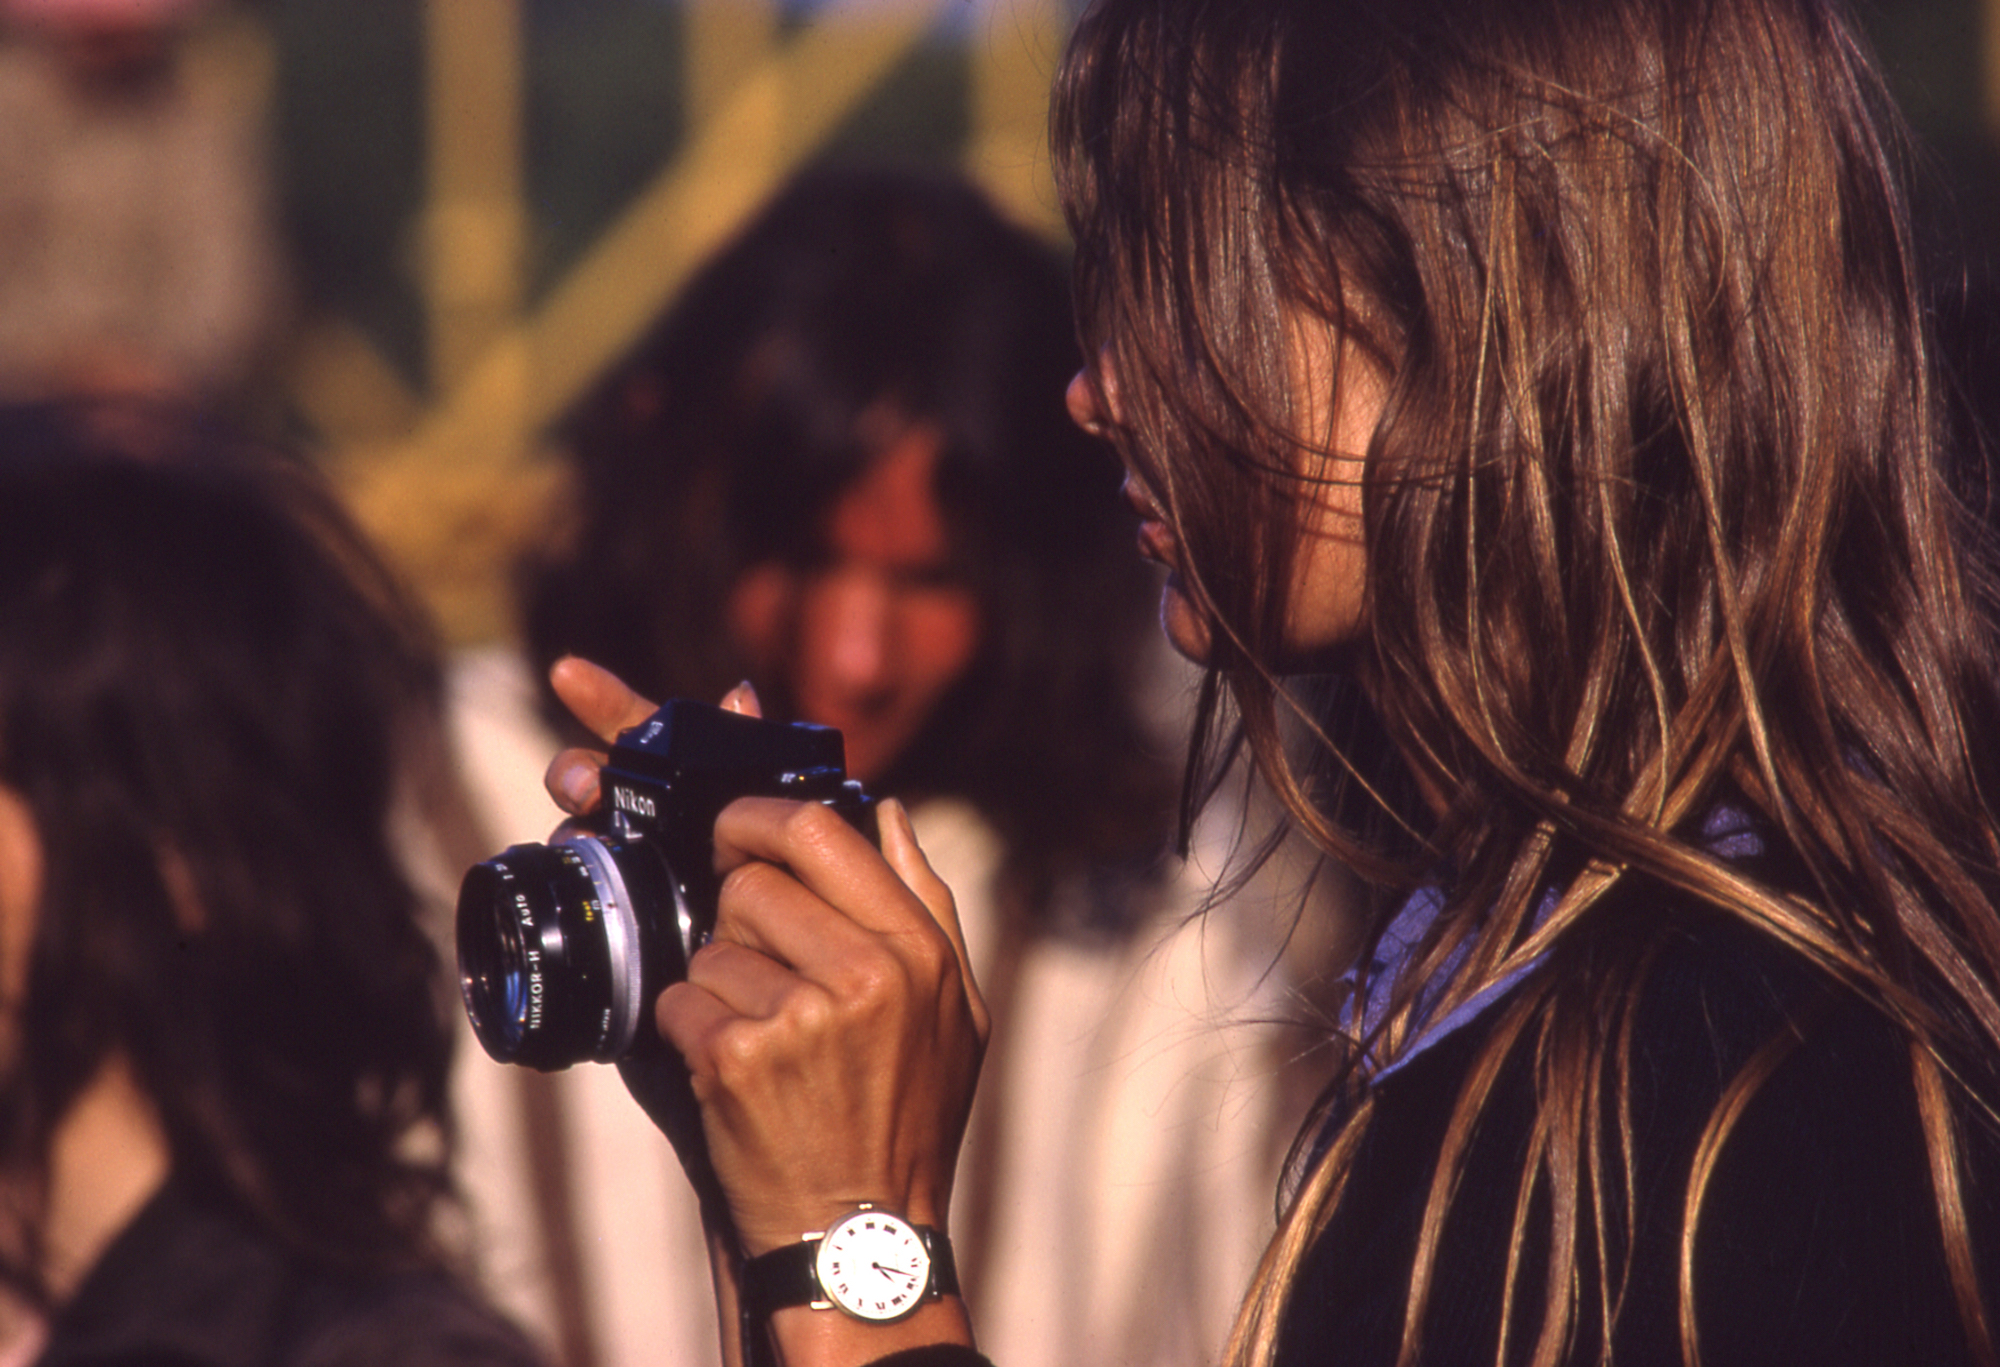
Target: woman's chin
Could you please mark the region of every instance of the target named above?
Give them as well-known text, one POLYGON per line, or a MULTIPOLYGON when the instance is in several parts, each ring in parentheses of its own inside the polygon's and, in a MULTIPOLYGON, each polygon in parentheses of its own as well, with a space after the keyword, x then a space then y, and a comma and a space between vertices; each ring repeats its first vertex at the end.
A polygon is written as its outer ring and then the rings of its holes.
POLYGON ((1160 622, 1163 631, 1174 650, 1193 664, 1206 666, 1212 657, 1212 629, 1207 619, 1194 605, 1182 590, 1177 574, 1170 574, 1162 591, 1160 610, 1160 622))
MULTIPOLYGON (((1273 661, 1277 675, 1346 675, 1358 678, 1368 652, 1363 648, 1366 636, 1364 626, 1356 620, 1349 630, 1322 633, 1304 641, 1287 639, 1279 645, 1273 661)), ((1159 614, 1161 627, 1173 650, 1194 665, 1207 667, 1213 660, 1213 625, 1184 591, 1177 574, 1170 574, 1163 587, 1159 614)))

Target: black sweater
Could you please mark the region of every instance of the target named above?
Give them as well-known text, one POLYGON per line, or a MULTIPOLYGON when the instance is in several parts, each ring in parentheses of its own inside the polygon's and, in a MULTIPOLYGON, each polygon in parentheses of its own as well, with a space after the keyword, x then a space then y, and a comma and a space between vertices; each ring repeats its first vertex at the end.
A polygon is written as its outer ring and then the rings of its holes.
POLYGON ((37 1367, 451 1367, 539 1367, 537 1355, 518 1331, 441 1272, 349 1276, 314 1268, 259 1231, 194 1199, 171 1182, 121 1232, 58 1315, 37 1367))
MULTIPOLYGON (((1792 1022, 1805 1034, 1746 1108, 1723 1150, 1697 1226, 1695 1292, 1703 1367, 1769 1364, 1951 1365, 1971 1360, 1947 1273, 1906 1046, 1883 1015, 1756 932, 1657 892, 1650 923, 1672 926, 1640 993, 1632 1051, 1632 1118, 1637 1164, 1637 1213, 1630 1279, 1612 1337, 1618 1367, 1681 1364, 1678 1286, 1682 1206, 1699 1137, 1727 1083, 1756 1051, 1792 1022)), ((1396 1361, 1418 1233, 1441 1140, 1463 1081, 1504 1006, 1504 999, 1376 1084, 1376 1108, 1339 1211, 1304 1263, 1284 1318, 1279 1362, 1386 1367, 1396 1361)), ((1519 1047, 1497 1081, 1443 1231, 1418 1359, 1426 1367, 1493 1367, 1515 1206, 1535 1106, 1532 1070, 1519 1047)), ((2000 1149, 1991 1130, 1964 1114, 1967 1190, 1987 1305, 2000 1310, 2000 1149)), ((1528 1362, 1541 1326, 1549 1211, 1531 1206, 1506 1362, 1528 1362)), ((1577 1327, 1564 1362, 1599 1361, 1601 1299, 1589 1244, 1580 1257, 1577 1327)), ((1537 973, 1563 972, 1564 962, 1552 958, 1537 973)))

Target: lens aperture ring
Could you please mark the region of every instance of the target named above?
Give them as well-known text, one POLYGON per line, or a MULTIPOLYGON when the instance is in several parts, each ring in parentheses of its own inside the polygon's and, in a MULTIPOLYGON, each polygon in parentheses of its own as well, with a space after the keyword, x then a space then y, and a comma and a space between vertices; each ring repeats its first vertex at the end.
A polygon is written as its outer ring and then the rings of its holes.
POLYGON ((599 838, 576 832, 562 837, 554 847, 578 861, 593 889, 587 913, 596 917, 604 946, 603 993, 592 1058, 601 1061, 619 1057, 630 1048, 638 1032, 643 1001, 643 952, 631 896, 617 861, 599 838))

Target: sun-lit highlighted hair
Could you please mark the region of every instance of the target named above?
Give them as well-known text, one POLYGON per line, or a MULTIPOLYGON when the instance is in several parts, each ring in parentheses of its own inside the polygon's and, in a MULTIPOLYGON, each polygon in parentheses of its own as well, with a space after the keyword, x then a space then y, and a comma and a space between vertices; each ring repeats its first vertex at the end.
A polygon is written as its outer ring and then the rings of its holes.
MULTIPOLYGON (((1906 1036, 1946 1249, 1969 1342, 1992 1361, 1993 1329, 1973 1276, 1956 1123, 2000 1042, 1995 603, 1967 503, 1985 492, 1945 429, 1908 221, 1901 123, 1843 16, 1822 0, 1095 0, 1059 72, 1053 121, 1058 177, 1075 236, 1082 340, 1119 389, 1119 443, 1164 500, 1217 643, 1201 737, 1225 752, 1224 698, 1277 795, 1328 851, 1393 888, 1427 862, 1457 875, 1414 974, 1457 1002, 1560 939, 1634 871, 1725 911, 1876 1002, 1906 1036), (1364 454, 1365 637, 1339 667, 1367 688, 1305 693, 1279 679, 1287 598, 1321 435, 1306 429, 1291 352, 1301 329, 1350 342, 1390 376, 1385 412, 1364 454), (1703 848, 1700 823, 1721 804, 1753 813, 1801 871, 1799 886, 1774 891, 1703 848), (1302 763, 1281 740, 1295 711, 1322 741, 1302 763)), ((1630 1134, 1621 1127, 1630 1026, 1612 997, 1533 990, 1511 1004, 1467 1085, 1440 1163, 1410 1293, 1403 1356, 1413 1362, 1430 1267, 1465 1136, 1508 1049, 1536 1050, 1541 1111, 1521 1200, 1542 1183, 1556 1213, 1542 1313, 1510 1303, 1503 1339, 1532 1332, 1536 1362, 1558 1359, 1575 1309, 1576 1242, 1629 1208, 1630 1134)), ((1333 1209, 1364 1108, 1312 1173, 1253 1291, 1232 1357, 1268 1361, 1289 1277, 1333 1209)), ((1728 1086, 1710 1119, 1684 1209, 1683 1352, 1698 1358, 1691 1262, 1707 1177, 1743 1106, 1784 1053, 1777 1043, 1728 1086)), ((1407 982, 1373 1048, 1393 1057, 1412 1006, 1407 982)), ((1618 973, 1641 982, 1648 950, 1641 936, 1618 973)))

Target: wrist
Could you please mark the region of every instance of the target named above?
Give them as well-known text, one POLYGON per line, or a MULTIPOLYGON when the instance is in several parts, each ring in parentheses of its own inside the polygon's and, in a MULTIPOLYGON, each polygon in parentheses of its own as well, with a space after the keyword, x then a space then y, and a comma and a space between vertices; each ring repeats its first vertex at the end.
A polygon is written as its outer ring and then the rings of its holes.
POLYGON ((895 1322, 913 1314, 926 1304, 959 1291, 952 1246, 941 1230, 911 1222, 872 1203, 861 1203, 821 1230, 808 1231, 797 1240, 747 1259, 740 1273, 743 1314, 760 1322, 779 1310, 801 1305, 873 1323, 895 1322))
POLYGON ((905 1349, 942 1344, 973 1346, 970 1318, 958 1296, 948 1296, 928 1303, 903 1320, 886 1323, 867 1323, 837 1312, 817 1311, 803 1305, 778 1311, 769 1316, 766 1328, 779 1360, 786 1367, 853 1367, 905 1349))
POLYGON ((899 1200, 893 1195, 884 1198, 832 1200, 817 1204, 818 1218, 802 1218, 797 1205, 783 1213, 732 1209, 730 1218, 739 1250, 746 1260, 811 1239, 835 1227, 842 1219, 862 1209, 876 1209, 896 1215, 915 1227, 938 1232, 938 1237, 943 1237, 945 1203, 920 1199, 899 1200))
POLYGON ((951 1244, 942 1231, 914 1223, 865 1202, 825 1227, 744 1261, 738 1289, 746 1344, 768 1344, 781 1363, 794 1364, 862 1363, 905 1349, 936 1345, 972 1345, 970 1323, 961 1300, 951 1244))

